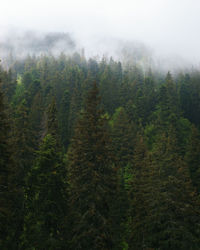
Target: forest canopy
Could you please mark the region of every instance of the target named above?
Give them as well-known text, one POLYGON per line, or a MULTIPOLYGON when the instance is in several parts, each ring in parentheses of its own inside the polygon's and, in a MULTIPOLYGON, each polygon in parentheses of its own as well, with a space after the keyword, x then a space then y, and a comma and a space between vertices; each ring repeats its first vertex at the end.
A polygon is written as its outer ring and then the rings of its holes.
POLYGON ((146 69, 139 63, 135 62, 124 64, 111 58, 85 58, 84 53, 76 53, 69 55, 63 53, 58 56, 49 55, 29 56, 23 59, 12 61, 8 69, 0 67, 0 249, 42 250, 53 249, 171 249, 200 249, 200 114, 200 71, 196 69, 166 74, 158 70, 146 69))

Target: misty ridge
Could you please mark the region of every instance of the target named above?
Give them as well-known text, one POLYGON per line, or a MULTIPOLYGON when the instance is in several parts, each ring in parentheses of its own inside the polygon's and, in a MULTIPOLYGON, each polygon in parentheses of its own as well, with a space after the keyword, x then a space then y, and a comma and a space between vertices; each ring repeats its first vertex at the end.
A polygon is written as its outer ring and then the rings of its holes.
POLYGON ((140 66, 145 73, 150 69, 154 71, 158 71, 164 73, 170 71, 174 73, 186 71, 191 71, 198 66, 190 63, 190 61, 179 55, 169 55, 168 57, 159 55, 156 51, 156 49, 150 47, 143 42, 137 41, 124 40, 111 37, 100 37, 86 41, 81 41, 74 37, 72 34, 64 32, 41 32, 29 30, 30 31, 22 31, 17 30, 8 32, 6 35, 1 36, 0 41, 0 55, 3 67, 8 68, 12 67, 12 64, 17 60, 23 60, 28 56, 32 56, 36 57, 44 55, 57 57, 62 53, 66 55, 71 55, 77 52, 84 55, 87 59, 94 58, 99 62, 103 57, 108 59, 112 57, 116 60, 120 61, 124 67, 131 67, 134 65, 140 66))
POLYGON ((10 33, 2 38, 0 42, 0 51, 1 55, 6 61, 9 57, 13 57, 13 59, 24 59, 27 55, 34 56, 38 56, 42 54, 48 54, 57 55, 62 52, 69 53, 74 51, 76 47, 76 44, 72 37, 67 33, 55 32, 45 33, 41 33, 33 31, 20 32, 16 31, 18 32, 10 33))

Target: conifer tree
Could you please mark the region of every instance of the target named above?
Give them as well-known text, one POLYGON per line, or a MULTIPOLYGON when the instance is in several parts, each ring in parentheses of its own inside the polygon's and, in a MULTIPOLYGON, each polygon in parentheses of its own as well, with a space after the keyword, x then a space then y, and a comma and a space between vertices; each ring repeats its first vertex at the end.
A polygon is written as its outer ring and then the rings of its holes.
POLYGON ((119 189, 117 202, 115 210, 117 218, 116 223, 116 237, 120 245, 126 237, 126 224, 127 220, 128 200, 128 196, 126 188, 126 179, 129 167, 132 160, 135 134, 135 128, 132 123, 129 122, 128 117, 123 107, 119 107, 115 112, 110 123, 111 123, 111 127, 112 143, 115 156, 116 165, 119 167, 118 171, 119 189))
POLYGON ((134 136, 135 129, 134 125, 128 119, 128 117, 124 108, 123 107, 119 107, 114 114, 112 119, 111 122, 112 138, 112 142, 115 153, 118 163, 123 170, 124 170, 126 166, 132 157, 133 151, 134 140, 135 134, 134 136))
POLYGON ((114 245, 112 231, 111 206, 115 192, 115 174, 110 146, 109 139, 106 127, 106 119, 100 107, 100 100, 97 85, 94 84, 93 88, 89 91, 84 110, 79 120, 75 129, 75 134, 68 153, 69 169, 70 206, 73 220, 72 225, 72 236, 71 249, 113 249, 114 245))
POLYGON ((69 140, 71 139, 74 133, 74 129, 76 122, 77 118, 78 119, 81 108, 82 98, 79 87, 75 87, 72 92, 71 96, 69 112, 69 122, 68 126, 69 136, 69 140))
POLYGON ((32 103, 29 115, 30 126, 33 131, 35 144, 38 146, 38 144, 42 136, 42 120, 44 107, 43 106, 43 100, 42 95, 39 91, 35 96, 32 103))
POLYGON ((194 186, 197 190, 198 193, 200 193, 200 134, 198 130, 194 125, 192 128, 192 130, 191 137, 188 144, 186 156, 185 158, 187 163, 189 167, 191 179, 194 186))
POLYGON ((9 219, 11 216, 11 209, 9 199, 9 189, 10 161, 10 157, 9 132, 9 125, 8 118, 6 114, 5 106, 3 100, 3 94, 0 90, 0 236, 1 234, 0 241, 0 248, 5 249, 9 234, 8 225, 9 227, 9 219))
POLYGON ((157 148, 152 152, 147 154, 144 144, 140 138, 140 144, 137 144, 134 154, 133 163, 133 176, 130 188, 130 214, 129 227, 130 231, 129 244, 130 249, 199 249, 199 201, 194 189, 191 184, 188 166, 183 160, 180 155, 175 134, 172 128, 168 136, 164 133, 157 144, 157 148))
POLYGON ((66 237, 68 236, 64 234, 64 220, 66 216, 67 207, 66 202, 66 175, 60 153, 57 151, 56 140, 51 134, 47 134, 44 139, 37 154, 36 162, 27 177, 27 185, 26 194, 27 198, 26 203, 26 212, 23 242, 22 248, 29 249, 67 249, 67 242, 66 237))
POLYGON ((12 142, 14 151, 13 152, 13 160, 15 163, 17 170, 15 174, 15 179, 12 181, 17 184, 18 193, 14 200, 16 205, 15 212, 15 233, 13 236, 13 242, 16 241, 18 246, 14 245, 12 246, 16 248, 20 247, 20 243, 23 232, 24 217, 25 211, 25 192, 24 192, 26 188, 25 181, 28 173, 32 167, 35 155, 34 152, 36 146, 35 137, 31 128, 29 118, 29 110, 27 106, 27 102, 24 98, 16 109, 14 115, 14 124, 12 134, 12 142))
POLYGON ((188 165, 183 160, 178 149, 176 136, 172 129, 167 136, 165 133, 161 138, 157 148, 152 154, 149 164, 150 171, 148 184, 150 188, 146 196, 147 204, 146 229, 147 234, 146 241, 146 246, 151 248, 170 249, 198 249, 199 247, 199 201, 194 189, 191 184, 188 165))
POLYGON ((136 144, 134 149, 134 153, 130 168, 129 195, 129 203, 130 208, 129 208, 128 231, 129 232, 128 239, 129 249, 145 249, 146 235, 146 229, 147 209, 148 209, 147 205, 146 194, 149 188, 148 183, 148 178, 147 149, 145 145, 143 137, 138 132, 136 144))
POLYGON ((62 142, 66 149, 68 147, 69 143, 69 119, 70 99, 70 95, 69 91, 66 90, 64 93, 61 103, 60 108, 60 120, 61 138, 62 142))
POLYGON ((56 101, 54 96, 51 102, 48 107, 47 114, 46 131, 47 129, 46 133, 48 134, 52 134, 53 136, 57 136, 58 134, 58 127, 57 114, 56 101))
POLYGON ((19 207, 21 207, 21 203, 19 202, 21 195, 21 188, 19 184, 19 180, 17 178, 17 167, 13 160, 13 149, 10 138, 11 122, 8 116, 7 109, 4 103, 4 99, 3 94, 0 89, 0 249, 18 249, 19 240, 19 236, 21 232, 21 229, 18 217, 19 207))
POLYGON ((161 126, 165 126, 172 122, 175 124, 175 123, 180 115, 179 105, 178 101, 178 97, 176 89, 176 86, 170 73, 168 72, 167 76, 166 77, 165 84, 161 86, 159 96, 159 106, 160 110, 159 117, 159 121, 161 126))
POLYGON ((29 117, 29 110, 27 106, 27 102, 24 98, 15 111, 14 115, 14 119, 13 140, 13 145, 14 143, 16 149, 15 152, 15 160, 21 170, 21 174, 24 176, 21 178, 22 182, 25 175, 25 173, 30 169, 28 169, 32 163, 34 158, 34 149, 36 146, 35 135, 34 137, 33 131, 30 124, 29 117))
POLYGON ((67 210, 67 201, 66 170, 64 166, 62 153, 57 128, 58 128, 57 119, 57 114, 55 100, 54 98, 48 109, 48 114, 46 127, 47 129, 47 133, 42 142, 37 154, 35 163, 32 169, 30 170, 26 179, 26 213, 22 248, 29 249, 67 249, 67 238, 65 221, 67 210))

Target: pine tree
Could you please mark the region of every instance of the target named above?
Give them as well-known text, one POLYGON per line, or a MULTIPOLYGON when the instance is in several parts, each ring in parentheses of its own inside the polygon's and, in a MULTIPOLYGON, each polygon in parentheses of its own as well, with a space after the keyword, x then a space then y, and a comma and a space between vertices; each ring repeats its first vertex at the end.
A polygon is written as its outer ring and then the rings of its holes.
POLYGON ((192 129, 191 137, 188 144, 186 156, 185 158, 187 163, 189 167, 191 179, 194 186, 197 190, 198 193, 200 193, 200 134, 197 128, 193 126, 192 129))
POLYGON ((69 143, 69 118, 70 100, 70 95, 69 91, 66 90, 64 93, 61 103, 60 108, 60 120, 61 138, 62 142, 66 149, 68 147, 69 143))
POLYGON ((126 179, 129 167, 131 160, 132 160, 135 134, 135 128, 136 128, 133 124, 129 122, 128 117, 123 107, 119 107, 115 112, 110 122, 111 126, 112 143, 115 156, 116 165, 118 166, 118 177, 119 183, 118 202, 115 209, 116 213, 116 219, 117 217, 116 224, 116 239, 119 243, 119 246, 125 241, 126 235, 127 211, 128 209, 128 194, 126 188, 126 179))
POLYGON ((148 172, 147 149, 145 145, 143 137, 138 132, 136 144, 134 149, 134 153, 130 168, 129 194, 129 206, 130 206, 129 210, 128 231, 129 232, 128 239, 129 249, 145 249, 146 239, 146 229, 147 209, 148 209, 147 205, 146 194, 150 188, 148 185, 148 172))
POLYGON ((47 112, 47 122, 46 124, 47 134, 52 134, 53 136, 57 136, 58 134, 58 127, 57 114, 56 101, 54 97, 53 97, 52 101, 49 106, 47 112))
POLYGON ((13 139, 13 143, 15 147, 15 160, 21 170, 23 177, 21 176, 20 178, 23 183, 23 178, 25 174, 29 169, 31 164, 32 164, 34 157, 34 149, 36 145, 35 137, 32 130, 29 118, 29 110, 27 106, 27 102, 24 98, 22 101, 16 109, 14 115, 14 120, 13 139))
POLYGON ((17 167, 13 160, 13 153, 14 149, 11 143, 10 136, 10 131, 12 126, 11 121, 8 116, 7 109, 4 103, 4 99, 3 94, 0 89, 0 248, 4 250, 9 249, 18 249, 19 239, 19 235, 21 231, 20 225, 18 217, 18 209, 21 205, 21 201, 19 197, 21 197, 21 188, 19 184, 19 180, 17 178, 17 167))
POLYGON ((75 129, 75 133, 68 155, 69 164, 68 166, 69 172, 70 198, 70 206, 73 220, 72 225, 72 240, 71 249, 113 249, 113 244, 111 216, 111 206, 115 192, 115 174, 109 140, 108 134, 106 130, 106 119, 100 107, 100 99, 98 96, 98 89, 95 83, 87 98, 85 108, 79 120, 75 129))
POLYGON ((81 109, 82 95, 81 97, 80 89, 77 87, 75 87, 72 92, 71 97, 69 112, 69 120, 68 126, 69 136, 69 140, 71 139, 74 133, 74 128, 81 109))
POLYGON ((146 241, 146 246, 151 248, 170 249, 199 249, 199 205, 199 201, 194 189, 191 184, 191 181, 189 173, 189 168, 180 155, 177 145, 176 135, 172 129, 169 133, 169 135, 163 134, 156 150, 152 154, 149 163, 150 172, 148 184, 150 188, 146 195, 147 203, 146 230, 147 234, 146 241))
POLYGON ((64 227, 65 229, 64 220, 67 208, 66 203, 66 190, 65 183, 66 175, 60 155, 56 148, 56 140, 51 134, 47 134, 43 140, 37 155, 36 161, 34 166, 29 173, 27 179, 27 185, 26 194, 27 198, 26 203, 26 210, 24 234, 22 248, 29 249, 67 249, 67 243, 64 239, 64 227))
POLYGON ((119 107, 114 114, 111 123, 112 138, 112 142, 117 160, 119 165, 124 170, 128 163, 132 157, 133 151, 135 127, 134 127, 133 123, 129 122, 128 117, 124 108, 120 107, 119 107))
POLYGON ((24 231, 22 242, 22 248, 29 249, 68 249, 67 244, 67 238, 65 221, 67 210, 67 193, 66 174, 66 170, 64 166, 62 153, 57 128, 58 128, 57 119, 57 114, 55 100, 54 98, 49 106, 46 129, 47 127, 47 132, 38 151, 35 163, 33 167, 29 172, 26 179, 26 211, 24 231))
POLYGON ((130 187, 130 213, 129 228, 130 232, 129 245, 130 249, 199 249, 199 201, 194 189, 191 184, 188 166, 183 160, 179 153, 177 146, 176 136, 172 128, 168 136, 164 133, 157 144, 157 148, 148 154, 141 138, 135 149, 133 161, 133 176, 130 187))
POLYGON ((14 215, 15 219, 13 223, 15 224, 15 232, 12 237, 13 237, 13 241, 16 241, 18 246, 13 245, 14 249, 19 247, 21 239, 23 233, 23 229, 25 209, 24 203, 25 195, 24 191, 26 188, 25 183, 25 179, 32 166, 34 158, 35 157, 34 152, 36 145, 35 141, 35 137, 32 130, 30 126, 29 115, 29 110, 27 104, 24 99, 16 109, 14 115, 14 124, 12 134, 13 153, 12 158, 15 163, 17 171, 16 171, 12 181, 17 184, 17 188, 18 192, 16 197, 12 198, 16 206, 14 215))
POLYGON ((34 141, 37 146, 38 146, 39 143, 42 136, 42 120, 44 107, 43 106, 43 100, 42 96, 40 92, 38 92, 35 96, 32 103, 29 115, 30 126, 33 132, 34 136, 34 141))
POLYGON ((10 161, 10 157, 9 132, 9 125, 8 118, 6 114, 5 106, 3 100, 3 94, 4 93, 0 92, 0 236, 1 234, 0 241, 0 247, 4 250, 6 245, 6 241, 8 238, 8 231, 9 219, 11 216, 11 208, 9 202, 9 186, 10 164, 9 166, 10 161))

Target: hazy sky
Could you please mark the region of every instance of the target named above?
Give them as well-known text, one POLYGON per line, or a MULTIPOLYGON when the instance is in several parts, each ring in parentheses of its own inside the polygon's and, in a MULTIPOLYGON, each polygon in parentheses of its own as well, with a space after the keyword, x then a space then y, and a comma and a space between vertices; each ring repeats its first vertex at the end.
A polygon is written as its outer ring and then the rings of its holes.
POLYGON ((141 41, 150 46, 158 52, 167 55, 175 54, 200 61, 200 0, 106 0, 2 0, 0 7, 0 27, 3 33, 10 29, 13 30, 17 28, 28 30, 51 31, 62 31, 72 33, 74 37, 79 39, 86 47, 98 40, 103 38, 107 39, 112 38, 141 41))

